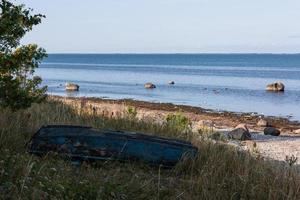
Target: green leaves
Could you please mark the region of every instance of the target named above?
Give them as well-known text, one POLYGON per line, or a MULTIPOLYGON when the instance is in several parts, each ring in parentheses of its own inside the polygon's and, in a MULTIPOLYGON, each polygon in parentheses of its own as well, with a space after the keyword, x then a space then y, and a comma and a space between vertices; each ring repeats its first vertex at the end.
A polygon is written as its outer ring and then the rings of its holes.
POLYGON ((39 24, 44 16, 40 14, 35 15, 31 15, 32 9, 26 9, 24 5, 15 5, 6 0, 2 0, 0 4, 1 11, 0 16, 0 107, 9 107, 13 110, 16 110, 29 107, 34 102, 39 102, 45 98, 46 87, 38 88, 42 81, 40 77, 34 77, 35 68, 37 68, 42 59, 47 56, 44 49, 40 48, 35 44, 32 44, 20 46, 20 40, 28 31, 32 30, 33 26, 39 24))
POLYGON ((188 117, 184 116, 182 113, 178 112, 176 113, 172 113, 167 115, 166 119, 167 123, 167 125, 173 127, 178 130, 181 131, 188 131, 190 129, 191 123, 188 117))
POLYGON ((32 9, 25 9, 23 5, 14 5, 10 2, 6 0, 2 0, 0 6, 1 10, 0 23, 0 51, 7 51, 17 47, 19 45, 20 39, 27 33, 25 32, 31 31, 33 26, 41 23, 41 19, 46 16, 39 14, 35 15, 31 15, 32 9))

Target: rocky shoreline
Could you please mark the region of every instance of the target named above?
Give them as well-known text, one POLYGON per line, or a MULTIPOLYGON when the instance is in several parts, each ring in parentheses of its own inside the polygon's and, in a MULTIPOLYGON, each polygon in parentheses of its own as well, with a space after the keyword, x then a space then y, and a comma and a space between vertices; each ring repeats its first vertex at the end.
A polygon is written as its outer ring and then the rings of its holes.
POLYGON ((101 114, 108 117, 122 117, 128 108, 133 108, 137 118, 151 122, 158 123, 164 123, 168 114, 172 114, 178 111, 190 119, 193 132, 197 132, 200 128, 210 128, 219 133, 224 137, 229 139, 225 142, 238 148, 258 155, 263 158, 286 162, 287 159, 296 158, 296 163, 300 164, 300 150, 300 133, 296 134, 300 128, 300 123, 288 120, 287 118, 260 116, 249 113, 220 112, 191 106, 175 105, 168 103, 155 103, 128 99, 116 100, 96 98, 88 98, 84 97, 80 98, 55 96, 49 96, 50 100, 58 101, 76 108, 80 112, 93 112, 90 114, 101 114), (271 127, 280 131, 280 136, 264 135, 264 128, 271 127))
POLYGON ((78 104, 79 107, 86 106, 94 107, 96 112, 100 112, 114 116, 121 115, 125 108, 129 106, 136 108, 138 117, 141 118, 153 118, 154 121, 158 121, 169 113, 180 112, 189 118, 193 122, 200 122, 207 123, 218 129, 230 129, 235 127, 240 124, 246 124, 249 129, 260 132, 264 130, 264 127, 258 125, 258 122, 262 119, 266 120, 271 126, 280 130, 282 134, 296 134, 300 127, 300 122, 296 121, 292 121, 287 118, 266 116, 258 115, 251 113, 221 112, 204 108, 184 105, 176 105, 169 103, 158 103, 134 100, 130 99, 122 99, 118 100, 98 98, 80 97, 81 98, 73 97, 49 96, 50 99, 62 101, 68 104, 78 104))

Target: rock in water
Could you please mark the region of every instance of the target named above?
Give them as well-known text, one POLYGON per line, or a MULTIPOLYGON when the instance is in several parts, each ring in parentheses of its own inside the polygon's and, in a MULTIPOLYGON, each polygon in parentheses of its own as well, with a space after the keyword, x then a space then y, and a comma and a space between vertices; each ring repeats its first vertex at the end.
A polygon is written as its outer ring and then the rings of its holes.
POLYGON ((266 127, 270 126, 270 125, 267 120, 261 119, 257 122, 257 126, 262 127, 266 127))
POLYGON ((174 85, 176 83, 173 81, 169 81, 168 84, 170 85, 174 85))
POLYGON ((157 87, 152 83, 149 82, 147 83, 143 86, 147 89, 153 89, 157 87))
POLYGON ((246 130, 245 127, 241 127, 243 128, 236 128, 228 133, 228 137, 231 139, 240 140, 244 141, 245 140, 249 140, 251 139, 251 135, 247 127, 246 126, 246 130))
POLYGON ((284 84, 280 82, 275 82, 277 83, 274 83, 267 85, 266 90, 269 91, 273 91, 277 92, 279 91, 283 92, 285 88, 284 84))
POLYGON ((280 130, 277 129, 273 127, 266 127, 264 130, 264 134, 266 135, 279 136, 280 134, 280 130))
POLYGON ((66 83, 65 88, 67 91, 79 91, 79 88, 80 86, 76 84, 72 83, 66 83))

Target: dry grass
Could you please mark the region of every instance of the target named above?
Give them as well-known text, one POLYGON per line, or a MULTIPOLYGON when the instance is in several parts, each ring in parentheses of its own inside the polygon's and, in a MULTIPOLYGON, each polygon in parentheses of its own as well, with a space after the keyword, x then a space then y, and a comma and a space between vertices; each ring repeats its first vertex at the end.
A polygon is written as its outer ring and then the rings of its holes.
POLYGON ((237 151, 230 147, 203 139, 199 139, 198 135, 194 135, 190 132, 183 133, 169 124, 159 125, 130 118, 124 119, 109 119, 102 116, 89 115, 84 112, 77 112, 68 106, 55 102, 48 102, 40 105, 35 105, 30 109, 13 113, 7 110, 1 110, 0 117, 0 198, 23 199, 300 199, 300 175, 299 168, 285 164, 264 161, 250 156, 246 153, 237 151), (171 170, 150 167, 141 163, 99 162, 92 166, 84 164, 80 167, 72 166, 68 161, 64 161, 53 156, 38 158, 26 153, 26 143, 37 129, 44 124, 72 124, 90 126, 98 128, 106 128, 130 131, 139 131, 158 135, 183 139, 192 141, 199 149, 199 155, 194 161, 184 160, 171 170))

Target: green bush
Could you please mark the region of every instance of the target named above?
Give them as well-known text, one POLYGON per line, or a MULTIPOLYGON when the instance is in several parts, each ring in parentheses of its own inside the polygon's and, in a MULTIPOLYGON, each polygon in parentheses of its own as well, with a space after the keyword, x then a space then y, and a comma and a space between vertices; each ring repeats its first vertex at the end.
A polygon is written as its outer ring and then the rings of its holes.
POLYGON ((13 110, 16 110, 30 107, 33 102, 40 102, 45 99, 47 87, 40 87, 42 80, 40 77, 34 75, 35 70, 43 58, 46 57, 46 53, 44 49, 38 47, 36 44, 20 45, 20 40, 24 37, 27 32, 31 31, 34 26, 39 24, 44 16, 40 14, 32 15, 32 9, 27 9, 22 5, 15 5, 11 2, 7 0, 1 0, 0 3, 0 107, 8 107, 13 110))
POLYGON ((131 119, 135 119, 137 116, 137 111, 135 107, 129 106, 128 106, 125 111, 125 116, 131 119))
POLYGON ((178 112, 176 113, 172 113, 167 115, 166 120, 167 126, 172 127, 178 130, 183 132, 187 132, 191 130, 191 123, 188 117, 184 116, 182 113, 178 112))

